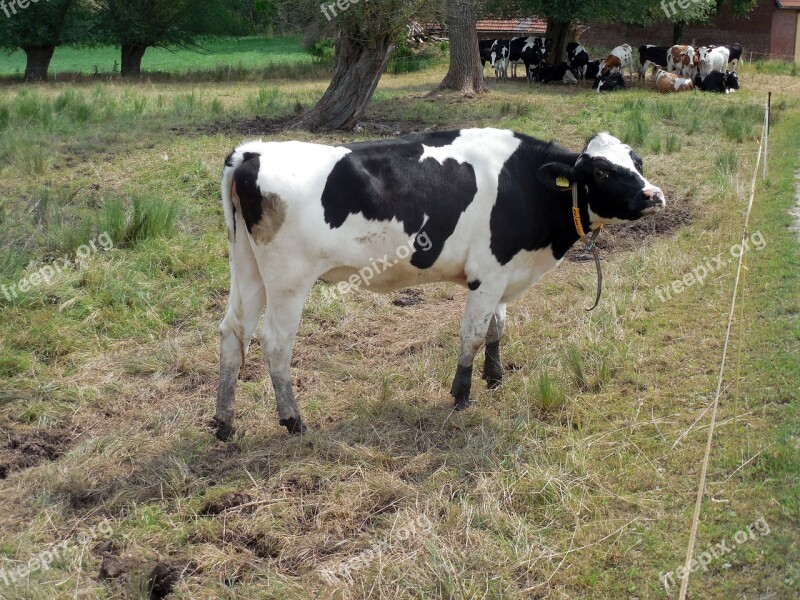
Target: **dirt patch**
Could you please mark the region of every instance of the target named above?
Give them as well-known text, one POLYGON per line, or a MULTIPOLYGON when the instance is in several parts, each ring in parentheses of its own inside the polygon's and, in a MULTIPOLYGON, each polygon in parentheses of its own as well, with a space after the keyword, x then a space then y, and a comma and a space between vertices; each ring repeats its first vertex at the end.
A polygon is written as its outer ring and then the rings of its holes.
POLYGON ((6 440, 0 441, 0 479, 6 479, 11 473, 34 467, 42 463, 56 460, 66 453, 76 442, 81 433, 80 429, 63 427, 46 430, 38 430, 34 429, 18 431, 10 431, 6 433, 6 440))
POLYGON ((98 575, 100 580, 108 582, 118 591, 131 589, 136 587, 137 580, 140 575, 149 571, 146 588, 149 600, 161 600, 171 593, 176 583, 184 578, 200 572, 200 568, 195 561, 182 559, 159 560, 154 564, 150 561, 136 557, 131 554, 123 554, 114 541, 107 541, 96 545, 93 551, 103 557, 98 575))
MULTIPOLYGON (((654 217, 650 217, 628 223, 611 225, 605 228, 599 237, 596 244, 599 249, 608 252, 622 252, 632 250, 648 242, 651 238, 666 236, 671 234, 681 227, 691 224, 692 220, 691 212, 686 202, 669 205, 664 211, 654 217)), ((567 254, 566 258, 573 262, 581 262, 592 260, 591 254, 584 251, 582 243, 577 242, 567 254)))
POLYGON ((231 492, 216 498, 207 500, 199 511, 200 515, 218 515, 222 513, 241 506, 250 502, 251 498, 248 494, 241 492, 231 492))

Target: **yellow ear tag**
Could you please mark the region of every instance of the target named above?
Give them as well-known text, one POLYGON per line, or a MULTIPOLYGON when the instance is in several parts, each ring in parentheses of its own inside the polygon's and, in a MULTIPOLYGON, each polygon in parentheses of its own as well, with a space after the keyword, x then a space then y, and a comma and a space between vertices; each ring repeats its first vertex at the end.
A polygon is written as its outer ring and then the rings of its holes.
POLYGON ((566 188, 570 187, 570 183, 568 179, 567 178, 563 176, 559 176, 556 180, 556 185, 559 187, 566 188))

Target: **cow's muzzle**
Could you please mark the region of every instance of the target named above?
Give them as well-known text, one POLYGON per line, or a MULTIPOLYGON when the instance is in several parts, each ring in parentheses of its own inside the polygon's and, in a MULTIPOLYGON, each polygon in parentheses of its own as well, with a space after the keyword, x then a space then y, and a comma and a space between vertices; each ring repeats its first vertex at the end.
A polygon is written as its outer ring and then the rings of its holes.
POLYGON ((642 213, 645 214, 654 213, 666 207, 666 199, 662 190, 655 186, 650 186, 652 187, 645 188, 642 193, 643 197, 647 200, 648 205, 642 213))

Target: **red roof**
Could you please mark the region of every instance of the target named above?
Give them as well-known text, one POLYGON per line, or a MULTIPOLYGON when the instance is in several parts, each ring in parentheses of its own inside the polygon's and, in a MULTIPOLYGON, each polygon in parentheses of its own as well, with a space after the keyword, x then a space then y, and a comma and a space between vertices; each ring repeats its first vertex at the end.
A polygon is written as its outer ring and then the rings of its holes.
POLYGON ((778 0, 777 3, 779 8, 790 9, 800 9, 800 0, 778 0))
POLYGON ((477 21, 477 32, 498 32, 521 33, 534 33, 545 34, 547 30, 547 21, 535 18, 522 18, 520 19, 482 19, 477 21))

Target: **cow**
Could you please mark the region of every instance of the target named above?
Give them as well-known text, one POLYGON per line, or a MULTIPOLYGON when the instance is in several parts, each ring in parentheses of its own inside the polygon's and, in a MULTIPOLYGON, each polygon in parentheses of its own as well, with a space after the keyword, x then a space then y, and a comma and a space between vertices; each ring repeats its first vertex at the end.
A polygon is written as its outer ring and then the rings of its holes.
POLYGON ((663 69, 657 67, 653 67, 653 79, 656 90, 661 94, 690 91, 694 89, 694 84, 690 78, 681 77, 673 73, 670 73, 663 69))
POLYGON ((590 60, 587 64, 585 74, 584 76, 586 80, 594 80, 598 75, 600 71, 601 65, 603 61, 599 59, 594 60, 590 60))
POLYGON ((506 40, 496 40, 490 54, 492 68, 495 70, 495 76, 496 80, 508 80, 507 69, 509 61, 509 42, 506 40))
POLYGON ((703 78, 707 77, 712 71, 725 72, 729 61, 730 51, 725 47, 700 47, 697 51, 697 67, 699 75, 703 78))
POLYGON ((653 66, 657 66, 663 68, 667 68, 667 55, 669 48, 665 46, 657 46, 648 44, 638 47, 639 61, 639 81, 645 79, 647 69, 653 66))
POLYGON ((712 71, 709 75, 702 79, 699 74, 695 79, 695 86, 702 91, 721 93, 731 93, 739 88, 738 78, 735 72, 728 71, 723 72, 717 71, 712 71))
MULTIPOLYGON (((623 44, 614 48, 605 60, 600 71, 600 76, 603 77, 612 73, 620 72, 624 73, 625 68, 629 69, 631 82, 633 78, 633 69, 632 48, 627 44, 623 44)), ((595 81, 596 87, 599 81, 595 81)))
POLYGON ((479 54, 481 62, 482 68, 485 68, 486 64, 491 62, 491 53, 494 45, 496 44, 497 40, 479 40, 479 54))
POLYGON ((569 248, 587 232, 606 224, 635 220, 658 212, 667 204, 662 190, 644 178, 642 159, 629 147, 607 133, 594 134, 580 153, 512 131, 487 128, 415 134, 403 138, 330 146, 296 141, 243 143, 225 159, 222 180, 222 201, 228 238, 231 281, 227 310, 220 326, 220 375, 215 416, 217 438, 227 440, 233 431, 235 383, 260 320, 259 338, 275 394, 280 423, 293 435, 307 430, 294 397, 290 371, 292 351, 307 295, 318 280, 387 292, 411 285, 447 281, 469 289, 460 334, 460 352, 451 391, 456 411, 469 406, 474 357, 485 343, 484 378, 491 389, 502 384, 503 370, 499 350, 508 305, 561 261, 569 248))
POLYGON ((668 49, 666 71, 673 73, 677 73, 682 76, 686 76, 693 77, 697 63, 697 55, 696 51, 692 46, 686 45, 674 45, 668 49))
POLYGON ((572 84, 577 84, 578 80, 570 69, 567 62, 562 62, 557 65, 545 65, 538 69, 538 72, 534 75, 535 79, 542 83, 560 82, 572 84))
POLYGON ((598 93, 603 92, 611 92, 621 90, 626 88, 624 77, 620 72, 614 72, 603 76, 599 75, 596 79, 594 88, 598 93))
POLYGON ((588 53, 580 43, 576 42, 570 42, 567 46, 567 61, 570 70, 575 77, 580 80, 585 79, 586 73, 586 68, 589 61, 589 57, 588 53))
POLYGON ((743 48, 741 44, 737 43, 733 43, 723 46, 729 50, 729 64, 732 64, 733 68, 733 73, 736 74, 737 72, 737 66, 742 54, 743 48))
POLYGON ((525 66, 526 78, 532 82, 532 75, 540 65, 544 64, 547 58, 548 50, 548 46, 552 46, 552 41, 541 37, 528 36, 530 37, 518 37, 510 39, 509 56, 509 61, 512 66, 512 77, 516 77, 516 65, 522 62, 525 66))

